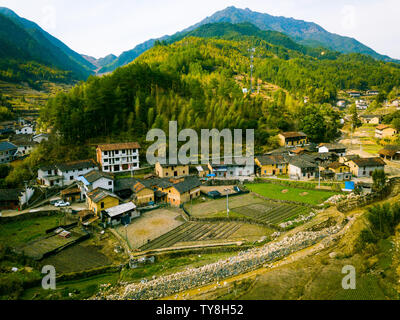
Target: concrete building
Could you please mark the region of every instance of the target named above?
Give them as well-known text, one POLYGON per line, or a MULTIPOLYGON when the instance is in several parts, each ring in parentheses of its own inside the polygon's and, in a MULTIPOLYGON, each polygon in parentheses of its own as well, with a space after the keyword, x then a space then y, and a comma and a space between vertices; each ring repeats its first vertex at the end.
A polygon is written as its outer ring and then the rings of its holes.
POLYGON ((18 147, 12 143, 8 142, 0 142, 0 164, 5 163, 9 163, 13 161, 18 149, 18 147))
POLYGON ((128 143, 105 144, 97 146, 97 161, 101 166, 102 171, 107 172, 127 172, 137 170, 140 168, 139 163, 139 153, 140 145, 136 142, 132 142, 128 143))

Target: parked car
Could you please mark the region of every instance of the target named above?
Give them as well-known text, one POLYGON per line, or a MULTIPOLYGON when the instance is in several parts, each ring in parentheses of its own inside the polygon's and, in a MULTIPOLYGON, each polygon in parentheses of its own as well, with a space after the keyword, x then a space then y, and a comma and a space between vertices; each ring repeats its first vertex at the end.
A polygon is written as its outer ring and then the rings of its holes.
POLYGON ((53 205, 56 207, 65 207, 70 206, 70 203, 69 202, 59 201, 53 205))

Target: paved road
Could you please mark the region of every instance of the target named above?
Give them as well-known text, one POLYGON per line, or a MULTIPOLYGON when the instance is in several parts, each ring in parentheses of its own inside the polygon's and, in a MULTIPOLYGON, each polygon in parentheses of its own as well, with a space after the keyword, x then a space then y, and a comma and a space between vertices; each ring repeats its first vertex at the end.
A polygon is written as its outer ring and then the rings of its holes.
MULTIPOLYGON (((0 213, 2 213, 2 217, 10 217, 25 214, 25 213, 29 213, 41 211, 49 211, 53 210, 55 211, 59 211, 62 209, 51 205, 46 205, 41 207, 33 209, 27 209, 22 211, 14 210, 5 210, 0 213)), ((85 203, 74 203, 70 206, 65 208, 69 208, 77 211, 86 210, 88 209, 85 203)))

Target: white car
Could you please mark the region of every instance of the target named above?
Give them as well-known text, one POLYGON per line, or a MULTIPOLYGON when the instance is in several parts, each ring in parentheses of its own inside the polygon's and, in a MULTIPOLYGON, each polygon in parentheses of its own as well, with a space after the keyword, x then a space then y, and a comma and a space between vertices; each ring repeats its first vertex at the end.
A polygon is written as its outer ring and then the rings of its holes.
POLYGON ((57 207, 65 207, 70 206, 70 203, 69 202, 59 201, 55 203, 54 206, 57 207))

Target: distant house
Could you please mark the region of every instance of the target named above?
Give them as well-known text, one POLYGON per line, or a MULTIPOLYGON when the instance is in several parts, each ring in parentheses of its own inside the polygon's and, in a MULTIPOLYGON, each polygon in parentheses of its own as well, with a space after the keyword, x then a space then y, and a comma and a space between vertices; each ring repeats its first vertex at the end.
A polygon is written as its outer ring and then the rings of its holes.
POLYGON ((282 147, 287 146, 291 146, 289 147, 296 146, 300 146, 305 145, 308 143, 308 139, 307 135, 301 132, 283 132, 278 135, 279 141, 279 143, 282 147))
POLYGON ((382 124, 378 126, 377 125, 375 132, 375 137, 379 139, 391 138, 397 135, 398 134, 398 130, 392 127, 391 125, 382 124))
POLYGON ((98 170, 97 166, 93 160, 83 160, 81 161, 76 161, 72 162, 40 167, 38 171, 38 182, 43 185, 48 186, 66 186, 71 184, 75 182, 79 177, 88 173, 93 170, 98 170))
POLYGON ((175 177, 188 176, 189 174, 189 165, 184 165, 179 163, 173 164, 160 164, 158 161, 155 166, 155 172, 157 176, 161 178, 170 177, 175 177))
POLYGON ((368 90, 366 93, 367 96, 371 96, 378 95, 379 93, 379 91, 377 90, 368 90))
POLYGON ((362 94, 358 91, 349 91, 348 94, 349 96, 354 98, 355 97, 360 97, 361 95, 362 94))
POLYGON ((210 163, 209 162, 208 167, 211 173, 215 175, 215 177, 220 178, 231 178, 246 177, 254 175, 254 163, 250 164, 248 164, 245 162, 239 162, 244 164, 237 164, 234 159, 232 164, 214 164, 210 163))
POLYGON ((68 188, 64 190, 62 190, 60 194, 63 201, 65 201, 71 203, 82 200, 81 191, 79 187, 74 187, 76 188, 68 188))
POLYGON ((132 219, 135 218, 139 217, 140 215, 136 209, 136 205, 132 202, 128 202, 102 211, 101 214, 103 218, 107 220, 107 224, 114 226, 119 224, 128 225, 130 224, 132 219))
POLYGON ((96 150, 97 156, 97 161, 101 166, 102 171, 107 172, 125 172, 137 170, 140 168, 139 163, 139 153, 140 145, 136 142, 128 142, 130 143, 125 143, 107 144, 99 145, 96 150))
POLYGON ((208 176, 210 173, 210 169, 206 166, 203 165, 203 166, 200 165, 196 167, 197 172, 198 170, 198 175, 200 178, 204 178, 208 176))
POLYGON ((297 180, 310 180, 318 177, 318 175, 319 169, 317 164, 308 161, 303 159, 300 157, 296 157, 294 158, 289 160, 288 172, 289 174, 290 179, 297 180))
POLYGON ((363 158, 355 159, 348 161, 347 165, 349 166, 351 171, 353 175, 359 178, 362 177, 371 177, 373 172, 376 170, 383 170, 385 167, 386 163, 379 157, 372 157, 370 158, 363 158))
POLYGON ((23 125, 16 128, 15 132, 17 135, 28 134, 34 134, 34 127, 31 125, 23 125))
POLYGON ((29 139, 19 139, 13 138, 15 139, 11 139, 11 142, 18 147, 15 157, 20 158, 18 157, 23 157, 30 154, 32 151, 37 145, 37 143, 28 138, 29 139))
POLYGON ((32 139, 34 142, 41 143, 44 141, 48 141, 49 137, 49 134, 43 133, 40 134, 34 135, 32 139))
POLYGON ((382 119, 383 118, 379 115, 360 115, 359 118, 362 123, 369 124, 380 124, 382 119))
POLYGON ((101 188, 98 188, 87 194, 87 203, 89 210, 93 211, 96 215, 100 215, 101 211, 114 207, 119 205, 121 199, 118 196, 111 192, 107 190, 105 190, 101 188))
POLYGON ((386 145, 385 147, 378 152, 381 158, 387 160, 392 161, 396 161, 400 160, 400 146, 396 145, 386 145))
POLYGON ((333 162, 325 167, 326 170, 330 170, 331 171, 335 174, 334 176, 335 180, 340 181, 346 181, 351 180, 352 176, 352 174, 349 166, 339 162, 333 162))
POLYGON ((267 176, 286 175, 288 172, 288 162, 284 156, 280 155, 267 155, 265 156, 257 156, 255 159, 255 163, 258 167, 258 170, 261 176, 267 176))
POLYGON ((325 143, 321 143, 318 148, 318 152, 321 153, 328 153, 330 152, 335 153, 340 157, 345 155, 347 151, 347 148, 343 145, 339 144, 325 143))
POLYGON ((346 101, 344 100, 341 100, 337 101, 337 107, 341 108, 345 108, 346 106, 346 101))
POLYGON ((359 110, 366 110, 368 107, 368 102, 366 100, 360 99, 361 100, 356 100, 355 105, 356 103, 356 108, 359 110))
POLYGON ((0 164, 3 163, 8 163, 13 161, 18 148, 17 146, 9 142, 0 142, 0 164))

